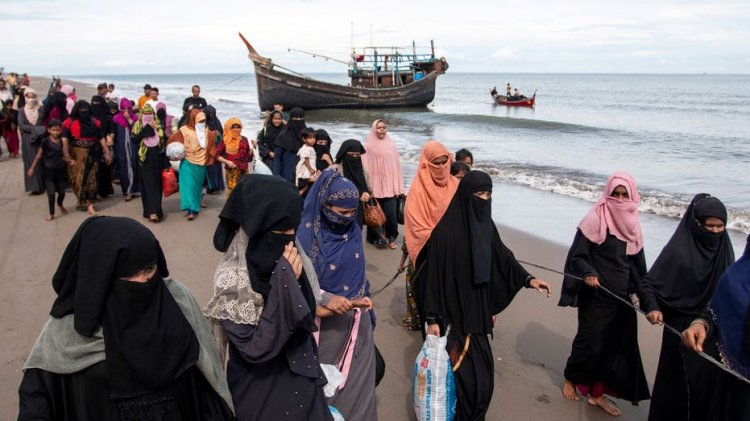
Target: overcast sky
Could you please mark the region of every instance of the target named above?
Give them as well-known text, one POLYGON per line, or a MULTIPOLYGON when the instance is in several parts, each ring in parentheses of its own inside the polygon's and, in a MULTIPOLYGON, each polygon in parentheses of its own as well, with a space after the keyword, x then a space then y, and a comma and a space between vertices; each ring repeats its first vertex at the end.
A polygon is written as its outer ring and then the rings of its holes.
POLYGON ((0 64, 7 71, 27 72, 34 75, 69 74, 231 73, 248 71, 250 64, 237 32, 241 30, 261 54, 284 66, 303 72, 341 72, 345 66, 286 51, 290 47, 347 59, 353 39, 356 46, 370 45, 371 34, 374 45, 410 45, 412 40, 425 47, 434 39, 438 54, 446 57, 453 72, 479 72, 672 73, 750 73, 750 1, 679 0, 465 1, 428 2, 413 0, 361 2, 330 0, 241 1, 207 0, 156 1, 150 0, 102 1, 80 0, 0 0, 0 64))

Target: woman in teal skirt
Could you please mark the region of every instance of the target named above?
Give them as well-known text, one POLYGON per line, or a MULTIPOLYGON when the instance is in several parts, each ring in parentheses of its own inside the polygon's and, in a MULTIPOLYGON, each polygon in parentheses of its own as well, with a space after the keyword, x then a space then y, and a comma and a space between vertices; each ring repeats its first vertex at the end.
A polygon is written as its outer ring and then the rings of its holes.
POLYGON ((185 158, 181 161, 179 169, 180 179, 180 206, 181 210, 187 211, 186 216, 188 220, 193 220, 201 210, 202 190, 207 173, 205 168, 215 161, 215 143, 217 132, 208 130, 206 126, 206 116, 201 110, 193 109, 190 114, 189 122, 172 135, 167 143, 179 142, 185 146, 185 158))

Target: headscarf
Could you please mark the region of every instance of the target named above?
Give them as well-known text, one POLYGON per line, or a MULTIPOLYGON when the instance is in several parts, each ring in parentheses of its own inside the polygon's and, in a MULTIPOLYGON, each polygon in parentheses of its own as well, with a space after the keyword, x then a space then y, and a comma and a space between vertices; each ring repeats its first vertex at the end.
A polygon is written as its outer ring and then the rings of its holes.
POLYGON ((711 314, 718 325, 718 346, 725 364, 746 377, 750 377, 750 236, 748 236, 746 246, 742 256, 724 272, 718 283, 710 303, 711 314))
POLYGON ((111 114, 110 114, 106 99, 102 96, 98 95, 93 95, 91 101, 91 107, 93 116, 101 122, 105 122, 109 119, 111 119, 111 114))
POLYGON ((72 109, 74 106, 77 100, 76 96, 74 92, 74 88, 70 85, 65 84, 61 86, 60 91, 66 95, 66 109, 68 113, 72 113, 72 109))
POLYGON ((457 189, 459 180, 450 174, 451 154, 443 144, 437 141, 429 141, 424 145, 414 180, 411 185, 404 209, 404 226, 406 243, 412 262, 416 262, 420 251, 430 236, 435 225, 440 221, 457 189), (448 159, 446 164, 441 167, 436 166, 430 161, 445 155, 448 159))
POLYGON ((492 181, 488 174, 478 171, 470 171, 461 181, 445 213, 436 226, 422 250, 416 263, 415 292, 418 306, 423 314, 436 314, 443 318, 444 324, 452 324, 463 333, 492 334, 492 316, 503 310, 512 300, 518 290, 526 285, 529 274, 515 259, 512 252, 502 242, 491 216, 491 200, 484 200, 475 196, 475 192, 492 190, 492 181))
POLYGON ((385 120, 379 119, 373 122, 364 146, 368 152, 362 159, 364 166, 370 177, 369 182, 374 197, 379 198, 388 198, 403 195, 405 191, 401 166, 401 159, 396 148, 395 144, 387 133, 382 140, 377 137, 376 132, 376 127, 377 123, 385 120))
POLYGON ((328 167, 328 163, 322 159, 325 154, 331 156, 331 150, 332 140, 326 130, 322 129, 316 129, 315 136, 316 142, 313 146, 316 153, 317 160, 316 161, 316 166, 319 171, 323 171, 328 167))
POLYGON ((53 286, 58 295, 49 314, 57 319, 73 313, 75 331, 90 338, 101 324, 103 331, 108 378, 112 398, 130 397, 161 390, 173 382, 176 377, 198 360, 199 346, 195 333, 163 281, 168 274, 165 258, 158 241, 150 231, 141 224, 127 217, 89 217, 79 228, 68 245, 52 280, 53 286), (156 265, 157 273, 151 280, 141 283, 121 280, 150 265, 156 265))
POLYGON ((221 133, 223 129, 223 126, 221 122, 218 118, 216 113, 216 109, 211 105, 207 105, 203 110, 206 117, 206 125, 209 130, 214 131, 221 133))
POLYGON ((303 201, 295 187, 280 177, 257 174, 243 175, 225 204, 219 216, 220 220, 213 238, 214 246, 218 251, 225 252, 232 242, 238 230, 242 229, 249 239, 249 243, 245 252, 245 256, 252 289, 266 297, 270 289, 269 281, 273 270, 284 249, 285 245, 294 240, 294 235, 277 234, 271 231, 281 231, 297 227, 300 221, 303 201))
POLYGON ((96 124, 96 120, 93 116, 91 106, 84 100, 78 100, 75 104, 70 113, 70 120, 74 122, 77 121, 80 128, 80 138, 100 138, 102 135, 100 126, 96 124))
POLYGON ((138 155, 141 162, 145 162, 148 151, 148 148, 151 148, 159 146, 163 147, 164 132, 160 121, 155 114, 154 110, 150 104, 144 104, 139 113, 138 120, 134 123, 132 131, 133 135, 138 135, 146 126, 151 127, 146 120, 148 115, 150 115, 154 122, 156 127, 153 129, 153 134, 149 136, 145 136, 148 132, 145 133, 139 145, 138 155))
POLYGON ((640 200, 635 181, 627 172, 615 172, 609 179, 601 197, 586 216, 582 220, 578 226, 584 236, 590 241, 598 245, 602 244, 605 240, 608 232, 620 240, 627 243, 626 255, 636 255, 643 247, 643 237, 638 216, 638 208, 640 200), (621 200, 610 195, 620 185, 624 186, 630 199, 621 200))
POLYGON ((272 153, 275 145, 276 139, 282 130, 284 126, 283 119, 283 113, 277 110, 273 110, 269 115, 267 123, 258 135, 259 140, 262 140, 265 144, 267 148, 269 148, 272 153), (278 127, 273 125, 273 117, 277 114, 282 118, 282 123, 278 127))
POLYGON ((44 106, 43 111, 43 121, 46 122, 53 118, 63 121, 68 118, 69 114, 66 106, 67 98, 63 92, 57 92, 49 98, 49 102, 44 106), (56 113, 53 112, 54 109, 58 109, 56 113))
POLYGON ((35 125, 39 124, 42 122, 39 118, 39 112, 41 105, 35 90, 27 86, 24 91, 24 96, 30 93, 34 94, 35 98, 30 100, 26 99, 24 106, 24 113, 30 124, 35 125))
POLYGON ((224 125, 223 132, 223 140, 227 154, 233 155, 236 154, 239 149, 240 144, 242 137, 241 133, 242 129, 242 124, 240 119, 236 117, 232 117, 227 120, 224 125), (238 125, 241 127, 238 129, 232 129, 232 125, 238 125))
POLYGON ((343 169, 343 175, 352 181, 360 192, 360 195, 365 192, 369 191, 366 178, 364 172, 361 155, 367 153, 360 141, 353 139, 348 139, 340 147, 335 158, 335 164, 341 164, 343 169), (347 154, 347 152, 360 152, 360 157, 353 157, 347 154))
POLYGON ((126 109, 132 117, 133 113, 132 109, 133 107, 133 102, 126 98, 121 98, 119 106, 120 112, 116 114, 113 118, 114 123, 124 128, 129 128, 130 125, 124 115, 126 109))
MULTIPOLYGON (((210 130, 207 122, 208 118, 203 111, 199 111, 191 121, 193 123, 199 146, 202 148, 207 148, 207 132, 210 130), (200 117, 205 117, 205 121, 199 121, 200 117)), ((192 112, 191 115, 192 118, 192 112)))
POLYGON ((359 192, 353 183, 342 175, 334 168, 329 168, 321 173, 320 177, 313 185, 305 201, 302 217, 297 233, 298 240, 306 253, 312 261, 322 290, 351 299, 369 295, 365 271, 365 261, 360 227, 356 224, 356 215, 346 217, 331 210, 327 204, 349 209, 357 209, 359 202, 359 192))
POLYGON ((284 126, 276 138, 275 145, 284 149, 290 152, 296 153, 302 145, 301 130, 307 127, 304 120, 304 111, 300 108, 294 107, 289 113, 290 118, 286 126, 284 126), (302 120, 295 120, 295 118, 302 118, 302 120))
POLYGON ((687 313, 698 313, 706 306, 722 273, 734 262, 734 253, 730 238, 726 230, 720 233, 713 233, 702 225, 706 217, 716 217, 727 223, 727 210, 718 199, 704 192, 695 196, 688 207, 675 232, 667 243, 642 281, 642 288, 653 291, 660 303, 687 313))

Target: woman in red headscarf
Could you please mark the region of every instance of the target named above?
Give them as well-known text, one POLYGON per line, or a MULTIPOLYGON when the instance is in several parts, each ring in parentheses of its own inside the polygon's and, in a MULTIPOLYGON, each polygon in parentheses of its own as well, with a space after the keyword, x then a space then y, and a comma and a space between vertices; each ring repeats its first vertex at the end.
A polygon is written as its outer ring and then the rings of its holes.
POLYGON ((450 174, 452 160, 451 155, 445 146, 437 141, 429 141, 424 145, 415 177, 411 185, 404 209, 405 239, 404 257, 401 265, 409 258, 406 275, 407 310, 401 326, 408 330, 421 330, 421 322, 413 292, 412 280, 414 273, 414 264, 422 248, 429 238, 433 229, 445 212, 457 188, 459 180, 450 174))
POLYGON ((579 400, 576 388, 584 395, 588 395, 587 403, 601 408, 610 415, 619 416, 621 411, 602 395, 604 394, 624 399, 633 403, 650 398, 638 346, 636 313, 601 288, 601 286, 625 299, 638 292, 639 281, 647 273, 643 247, 643 237, 638 218, 638 207, 640 199, 634 179, 627 173, 617 172, 610 177, 600 199, 580 223, 573 243, 567 257, 562 292, 558 305, 578 307, 578 329, 564 373, 563 395, 569 400, 579 400))

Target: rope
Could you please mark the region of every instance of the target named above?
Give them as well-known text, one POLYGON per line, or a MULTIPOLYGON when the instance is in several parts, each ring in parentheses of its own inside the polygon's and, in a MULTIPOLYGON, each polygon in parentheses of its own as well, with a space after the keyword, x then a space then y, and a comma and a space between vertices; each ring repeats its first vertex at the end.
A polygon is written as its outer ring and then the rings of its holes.
MULTIPOLYGON (((703 352, 698 352, 696 353, 709 362, 720 368, 724 371, 732 375, 738 379, 750 385, 750 379, 748 379, 741 374, 726 366, 709 355, 703 352)), ((630 302, 611 291, 600 283, 599 289, 601 289, 609 295, 639 313, 645 315, 646 313, 638 307, 637 307, 630 302)), ((573 278, 579 280, 583 280, 583 278, 567 273, 532 263, 521 260, 517 262, 544 270, 573 278)), ((678 330, 666 323, 662 322, 663 327, 680 338, 682 337, 682 333, 678 330)))
POLYGON ((211 93, 220 89, 244 77, 250 74, 251 72, 252 71, 247 71, 247 72, 221 85, 204 91, 204 96, 205 94, 206 93, 211 93))

